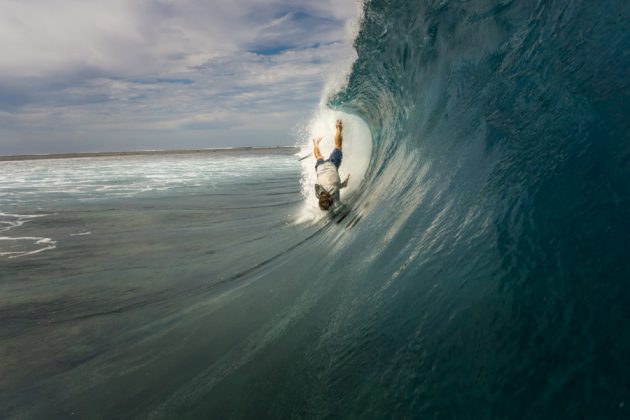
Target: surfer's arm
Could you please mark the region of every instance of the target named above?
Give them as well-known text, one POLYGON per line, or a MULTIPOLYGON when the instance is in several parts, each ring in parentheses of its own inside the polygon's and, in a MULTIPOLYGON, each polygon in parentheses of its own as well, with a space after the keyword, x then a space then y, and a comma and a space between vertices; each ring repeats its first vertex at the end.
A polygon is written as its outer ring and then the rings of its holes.
POLYGON ((340 189, 343 188, 347 187, 347 186, 349 179, 350 175, 348 175, 344 181, 340 184, 340 189))
POLYGON ((313 149, 314 155, 316 160, 324 160, 322 155, 319 149, 318 145, 322 138, 320 137, 321 138, 313 139, 313 149))

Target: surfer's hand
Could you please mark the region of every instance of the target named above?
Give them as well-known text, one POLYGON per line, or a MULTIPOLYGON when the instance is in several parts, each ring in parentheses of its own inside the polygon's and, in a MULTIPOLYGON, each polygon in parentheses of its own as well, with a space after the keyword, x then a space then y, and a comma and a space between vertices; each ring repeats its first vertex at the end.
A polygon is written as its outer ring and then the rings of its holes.
POLYGON ((350 176, 351 175, 348 175, 341 185, 341 187, 346 187, 348 183, 350 176))

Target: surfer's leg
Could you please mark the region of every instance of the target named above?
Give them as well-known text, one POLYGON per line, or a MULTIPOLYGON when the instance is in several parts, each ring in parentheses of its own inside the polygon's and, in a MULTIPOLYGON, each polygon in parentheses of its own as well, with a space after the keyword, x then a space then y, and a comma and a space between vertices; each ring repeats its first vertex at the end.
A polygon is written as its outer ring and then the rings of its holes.
POLYGON ((334 164, 337 168, 339 168, 341 164, 343 155, 341 149, 339 148, 335 148, 331 154, 328 160, 334 164))
POLYGON ((323 157, 318 146, 322 138, 320 137, 321 138, 313 139, 313 151, 316 161, 323 160, 323 157))
POLYGON ((336 125, 335 144, 335 148, 341 150, 342 148, 342 141, 343 139, 342 134, 343 126, 341 120, 337 120, 336 125))

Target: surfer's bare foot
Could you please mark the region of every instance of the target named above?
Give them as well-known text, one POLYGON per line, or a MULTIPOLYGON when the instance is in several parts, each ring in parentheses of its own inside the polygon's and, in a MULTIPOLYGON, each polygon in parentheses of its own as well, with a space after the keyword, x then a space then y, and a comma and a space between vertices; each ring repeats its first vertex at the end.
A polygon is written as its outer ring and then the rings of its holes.
POLYGON ((312 140, 314 145, 317 146, 318 146, 322 139, 322 137, 318 137, 320 138, 315 138, 312 140))
POLYGON ((343 129, 343 125, 341 120, 337 120, 336 123, 336 128, 341 131, 343 129))

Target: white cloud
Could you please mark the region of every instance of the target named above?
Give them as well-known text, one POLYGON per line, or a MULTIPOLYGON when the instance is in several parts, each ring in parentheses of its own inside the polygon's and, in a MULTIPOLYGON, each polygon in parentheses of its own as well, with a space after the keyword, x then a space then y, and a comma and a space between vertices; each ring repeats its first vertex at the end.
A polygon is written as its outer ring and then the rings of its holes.
POLYGON ((23 1, 0 0, 0 138, 0 154, 58 151, 60 147, 72 147, 84 150, 151 148, 154 138, 164 147, 169 147, 168 138, 179 144, 182 139, 190 139, 191 147, 224 145, 226 140, 251 144, 252 138, 239 138, 256 131, 261 144, 281 136, 286 144, 291 122, 304 117, 315 106, 326 75, 342 57, 354 54, 346 41, 344 23, 356 15, 356 5, 352 0, 334 3, 330 0, 316 2, 281 0, 240 0, 210 2, 162 0, 122 1, 39 0, 23 1), (108 134, 114 132, 127 136, 129 143, 104 144, 108 134))

